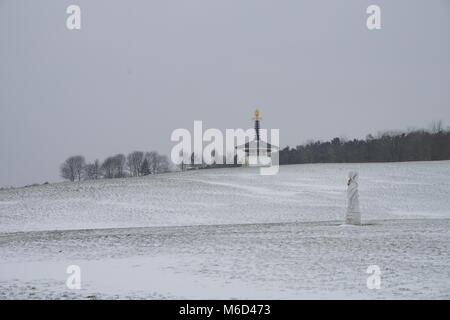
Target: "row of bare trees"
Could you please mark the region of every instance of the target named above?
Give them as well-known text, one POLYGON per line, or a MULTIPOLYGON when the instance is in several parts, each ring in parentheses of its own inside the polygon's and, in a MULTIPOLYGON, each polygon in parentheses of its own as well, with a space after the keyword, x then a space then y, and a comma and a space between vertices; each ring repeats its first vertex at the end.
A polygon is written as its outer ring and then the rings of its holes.
POLYGON ((167 172, 170 171, 170 163, 167 156, 158 154, 156 151, 147 152, 139 151, 134 151, 127 155, 119 154, 112 156, 106 158, 102 163, 98 159, 91 163, 86 163, 85 158, 80 155, 72 156, 66 159, 60 166, 60 173, 62 178, 72 181, 79 180, 92 180, 104 178, 108 179, 115 178, 121 178, 130 176, 135 177, 167 172))

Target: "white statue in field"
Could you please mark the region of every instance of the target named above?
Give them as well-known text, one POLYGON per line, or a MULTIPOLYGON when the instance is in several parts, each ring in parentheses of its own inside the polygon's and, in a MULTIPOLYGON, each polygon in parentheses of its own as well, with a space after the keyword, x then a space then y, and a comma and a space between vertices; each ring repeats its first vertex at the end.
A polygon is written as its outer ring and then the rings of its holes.
POLYGON ((352 170, 349 174, 347 194, 348 204, 346 217, 345 222, 346 224, 359 225, 361 224, 361 216, 359 204, 358 181, 358 172, 352 170))

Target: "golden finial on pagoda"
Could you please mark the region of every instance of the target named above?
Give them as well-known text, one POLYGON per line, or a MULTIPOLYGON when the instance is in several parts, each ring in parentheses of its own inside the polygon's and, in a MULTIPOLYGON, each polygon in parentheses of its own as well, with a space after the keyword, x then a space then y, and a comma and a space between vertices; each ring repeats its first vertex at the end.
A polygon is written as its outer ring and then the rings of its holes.
POLYGON ((258 109, 256 109, 254 115, 255 115, 253 120, 259 121, 260 119, 261 121, 260 114, 260 110, 258 109))

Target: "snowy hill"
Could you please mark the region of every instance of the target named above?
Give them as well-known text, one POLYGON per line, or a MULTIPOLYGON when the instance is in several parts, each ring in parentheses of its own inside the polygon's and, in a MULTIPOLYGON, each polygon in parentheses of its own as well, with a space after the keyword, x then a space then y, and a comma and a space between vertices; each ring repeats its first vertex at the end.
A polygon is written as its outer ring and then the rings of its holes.
POLYGON ((360 164, 322 164, 283 166, 276 176, 261 176, 256 169, 239 168, 195 171, 125 179, 61 183, 0 191, 0 299, 107 298, 196 298, 219 299, 241 298, 248 299, 345 298, 383 299, 390 298, 450 299, 450 161, 435 162, 360 164), (346 179, 348 171, 357 169, 360 174, 360 196, 363 226, 342 226, 346 203, 346 179), (82 270, 81 290, 73 290, 66 287, 66 267, 77 264, 82 270), (367 267, 375 264, 381 269, 381 288, 373 290, 367 287, 367 267))
POLYGON ((343 219, 346 203, 346 181, 348 171, 355 169, 360 172, 360 192, 363 220, 411 218, 450 218, 450 161, 426 162, 363 164, 320 164, 281 166, 279 174, 272 176, 260 176, 257 169, 245 168, 215 169, 166 174, 136 178, 61 183, 0 191, 0 231, 7 232, 16 231, 166 226, 178 226, 212 224, 266 223, 305 221, 330 221, 343 219))

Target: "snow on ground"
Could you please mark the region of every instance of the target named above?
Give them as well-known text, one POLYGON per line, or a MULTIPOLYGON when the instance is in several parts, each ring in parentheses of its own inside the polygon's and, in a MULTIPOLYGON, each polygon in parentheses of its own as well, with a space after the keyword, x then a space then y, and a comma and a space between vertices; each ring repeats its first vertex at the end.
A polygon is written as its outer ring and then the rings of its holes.
POLYGON ((216 224, 259 223, 305 221, 323 221, 343 219, 346 203, 346 190, 347 174, 349 170, 356 169, 360 171, 360 195, 364 219, 427 218, 450 218, 450 161, 436 162, 361 164, 326 164, 281 166, 279 174, 272 176, 260 176, 257 169, 236 168, 175 173, 138 178, 62 183, 0 191, 0 232, 43 230, 111 228, 216 224))
POLYGON ((282 166, 277 176, 260 176, 257 169, 235 168, 174 173, 140 178, 63 183, 0 191, 0 298, 49 299, 162 298, 271 298, 275 299, 318 298, 419 298, 450 299, 450 161, 428 162, 361 164, 326 164, 282 166), (355 169, 360 172, 360 196, 364 226, 358 227, 341 226, 345 211, 346 172, 355 169), (66 267, 75 264, 82 269, 82 290, 71 290, 66 287, 66 267), (368 265, 378 265, 382 273, 381 289, 369 290, 366 285, 368 265))

